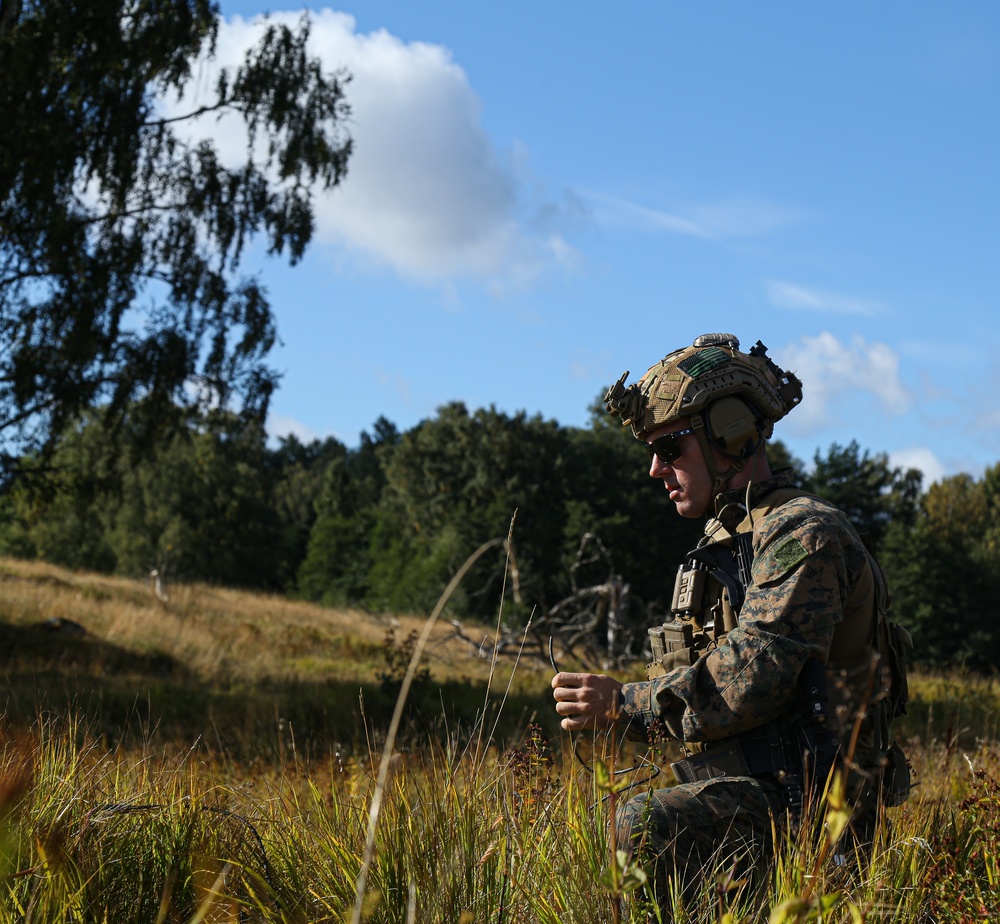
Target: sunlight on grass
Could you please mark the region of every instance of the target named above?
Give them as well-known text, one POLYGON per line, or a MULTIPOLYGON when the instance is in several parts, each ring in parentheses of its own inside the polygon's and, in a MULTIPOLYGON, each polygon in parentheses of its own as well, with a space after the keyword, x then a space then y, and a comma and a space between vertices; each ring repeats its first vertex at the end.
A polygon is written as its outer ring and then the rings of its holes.
MULTIPOLYGON (((49 566, 2 561, 0 565, 0 608, 13 643, 3 654, 8 706, 0 728, 0 922, 228 921, 343 922, 351 918, 370 834, 374 839, 360 916, 363 921, 560 924, 659 921, 662 913, 643 896, 647 872, 608 843, 612 801, 643 790, 620 791, 610 770, 633 763, 634 756, 585 743, 586 769, 550 718, 547 672, 521 663, 512 678, 522 700, 503 705, 516 713, 504 735, 492 733, 511 667, 503 663, 487 689, 490 666, 441 627, 429 636, 433 657, 414 660, 407 640, 420 624, 204 587, 174 588, 166 608, 141 583, 69 573, 49 566), (166 736, 135 711, 136 734, 108 725, 112 680, 154 696, 156 683, 167 684, 177 711, 177 734, 166 736), (399 740, 386 752, 378 824, 370 826, 387 718, 409 664, 413 684, 399 740), (338 711, 344 740, 305 744, 323 709, 338 711), (57 640, 37 627, 55 615, 86 627, 81 639, 57 640), (69 686, 76 676, 77 699, 38 710, 45 684, 69 686), (265 722, 273 743, 267 750, 231 745, 258 740, 265 722), (472 720, 455 716, 444 706, 465 697, 472 720), (349 680, 323 701, 339 671, 349 680)), ((705 868, 701 893, 685 907, 673 896, 673 920, 719 924, 865 921, 922 924, 984 920, 1000 914, 1000 742, 1000 688, 994 679, 942 674, 913 676, 911 711, 900 725, 917 784, 908 803, 882 816, 871 850, 856 854, 836 839, 845 817, 837 798, 792 834, 781 833, 770 870, 759 884, 734 879, 727 868, 705 868)))
MULTIPOLYGON (((299 761, 271 767, 223 767, 199 750, 181 754, 100 750, 79 727, 50 720, 25 737, 8 736, 0 761, 0 796, 3 800, 1 919, 5 921, 193 920, 201 908, 204 921, 343 921, 350 913, 363 857, 377 755, 309 764, 299 761)), ((478 765, 460 741, 428 742, 418 753, 392 755, 362 919, 370 921, 608 922, 614 920, 614 891, 608 887, 607 809, 600 779, 567 760, 537 730, 522 746, 504 751, 493 748, 478 765)), ((1000 760, 995 749, 978 764, 959 760, 938 770, 950 782, 960 778, 969 795, 961 802, 944 805, 917 797, 883 821, 871 853, 844 859, 824 841, 830 825, 803 826, 803 834, 780 845, 769 884, 759 893, 726 879, 726 870, 707 870, 702 896, 678 918, 693 921, 963 921, 996 911, 1000 848, 1000 760)), ((621 921, 645 921, 649 910, 638 893, 622 887, 621 921)))

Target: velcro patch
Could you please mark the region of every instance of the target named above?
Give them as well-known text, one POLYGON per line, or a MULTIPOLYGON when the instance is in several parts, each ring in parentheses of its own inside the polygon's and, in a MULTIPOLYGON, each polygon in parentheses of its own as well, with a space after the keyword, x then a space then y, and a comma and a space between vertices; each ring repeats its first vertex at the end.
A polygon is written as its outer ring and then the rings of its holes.
POLYGON ((783 571, 791 570, 800 562, 807 558, 809 554, 800 540, 792 535, 771 551, 770 556, 777 566, 783 571))
POLYGON ((657 381, 655 387, 655 392, 656 397, 669 401, 676 400, 678 389, 683 380, 682 376, 676 373, 667 373, 661 375, 657 381))
POLYGON ((725 351, 717 347, 712 347, 701 351, 687 358, 678 364, 677 368, 681 370, 693 378, 697 378, 707 373, 713 369, 731 360, 731 356, 725 351))

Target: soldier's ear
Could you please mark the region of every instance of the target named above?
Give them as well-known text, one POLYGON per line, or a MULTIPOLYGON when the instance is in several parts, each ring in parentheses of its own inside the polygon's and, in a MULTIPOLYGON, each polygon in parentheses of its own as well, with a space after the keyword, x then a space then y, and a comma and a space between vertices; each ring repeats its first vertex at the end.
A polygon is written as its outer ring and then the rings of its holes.
POLYGON ((724 397, 714 402, 707 410, 705 417, 708 434, 711 440, 724 455, 735 459, 748 458, 756 449, 761 436, 761 431, 757 416, 743 400, 735 397, 724 397))

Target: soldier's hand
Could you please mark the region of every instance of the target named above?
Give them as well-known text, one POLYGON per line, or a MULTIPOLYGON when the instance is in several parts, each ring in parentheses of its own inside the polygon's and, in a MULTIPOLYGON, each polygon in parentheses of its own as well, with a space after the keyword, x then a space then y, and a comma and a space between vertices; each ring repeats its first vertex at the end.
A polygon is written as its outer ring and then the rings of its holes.
POLYGON ((556 711, 562 718, 561 727, 569 731, 591 728, 607 728, 614 724, 618 716, 620 697, 621 683, 609 676, 584 673, 559 672, 553 677, 552 684, 556 711))

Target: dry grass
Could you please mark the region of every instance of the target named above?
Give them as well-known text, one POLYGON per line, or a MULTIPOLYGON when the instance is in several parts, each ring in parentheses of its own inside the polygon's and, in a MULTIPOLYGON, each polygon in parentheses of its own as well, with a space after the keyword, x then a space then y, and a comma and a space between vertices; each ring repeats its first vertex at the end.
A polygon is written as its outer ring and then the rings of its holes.
MULTIPOLYGON (((412 642, 424 619, 413 615, 382 616, 199 584, 169 586, 167 602, 160 602, 147 582, 72 571, 42 563, 0 558, 0 681, 5 691, 0 708, 15 725, 28 726, 43 712, 78 715, 89 729, 111 744, 128 737, 191 742, 203 736, 219 749, 235 754, 262 753, 269 760, 303 745, 314 753, 355 748, 387 725, 412 642), (47 625, 52 620, 64 620, 58 629, 47 625)), ((430 639, 409 714, 425 734, 431 724, 472 724, 486 705, 491 663, 467 640, 480 640, 493 632, 489 627, 464 625, 461 639, 445 615, 430 639)), ((507 710, 509 733, 529 719, 548 680, 540 664, 515 664, 508 658, 497 665, 492 688, 502 692, 513 677, 513 707, 507 710)))
MULTIPOLYGON (((365 822, 374 792, 380 744, 371 729, 395 704, 392 689, 380 689, 378 673, 398 674, 406 636, 423 625, 419 617, 381 617, 204 586, 172 587, 165 606, 144 583, 77 573, 43 564, 0 560, 0 677, 8 699, 0 730, 0 922, 142 920, 344 921, 349 915, 366 850, 365 822), (122 734, 141 695, 147 697, 144 738, 130 744, 122 734), (53 617, 83 625, 85 635, 42 628, 53 617), (60 690, 69 695, 47 717, 37 718, 60 690), (386 645, 385 630, 394 629, 397 645, 386 645), (301 745, 310 735, 317 745, 311 754, 301 745)), ((365 908, 368 921, 641 922, 650 908, 602 885, 611 869, 603 792, 556 741, 550 751, 540 728, 518 748, 489 733, 482 753, 454 726, 428 728, 427 711, 467 698, 480 729, 484 702, 501 700, 510 663, 487 691, 488 665, 444 623, 435 630, 428 677, 411 691, 411 702, 425 712, 392 761, 365 908)), ((907 805, 894 811, 873 855, 859 868, 838 866, 809 844, 786 844, 765 895, 749 894, 706 871, 705 892, 686 920, 710 922, 960 922, 1000 914, 1000 743, 1000 681, 941 672, 911 678, 911 712, 899 726, 919 784, 907 805)), ((546 669, 521 663, 513 678, 524 700, 508 699, 504 712, 523 731, 526 704, 554 727, 546 669)), ((467 627, 469 638, 491 629, 467 627)))
MULTIPOLYGON (((365 820, 374 791, 377 754, 307 765, 292 759, 280 766, 220 765, 199 752, 104 751, 93 743, 74 744, 76 732, 64 722, 54 722, 17 741, 0 741, 0 922, 169 921, 343 922, 349 919, 365 846, 365 820)), ((512 750, 490 749, 481 762, 465 751, 427 742, 423 749, 394 756, 363 918, 372 923, 489 921, 507 924, 642 924, 652 909, 635 892, 621 900, 609 887, 608 807, 598 782, 540 737, 512 750)), ((944 924, 991 919, 1000 911, 997 858, 1000 845, 1000 763, 995 745, 977 754, 945 753, 940 743, 917 749, 915 762, 924 785, 903 808, 891 810, 872 853, 844 867, 809 836, 783 842, 761 893, 726 876, 726 868, 706 867, 703 893, 675 916, 692 924, 819 924, 944 924)))
MULTIPOLYGON (((340 681, 370 682, 385 665, 386 632, 392 630, 398 643, 423 626, 423 616, 380 616, 349 609, 331 609, 280 597, 197 584, 169 586, 167 603, 158 601, 151 586, 141 581, 71 571, 44 563, 0 558, 0 620, 20 629, 37 630, 49 619, 67 619, 84 627, 89 637, 138 656, 158 654, 182 666, 193 677, 205 683, 245 683, 309 681, 335 676, 340 681)), ((428 649, 428 666, 435 680, 465 678, 484 681, 489 672, 489 660, 476 656, 469 644, 457 638, 453 626, 443 621, 435 630, 428 649)), ((466 626, 463 630, 469 638, 480 639, 491 633, 490 627, 466 626)))

